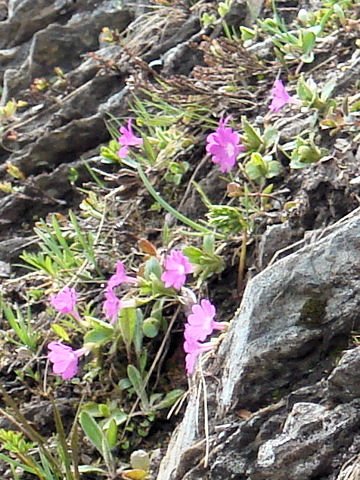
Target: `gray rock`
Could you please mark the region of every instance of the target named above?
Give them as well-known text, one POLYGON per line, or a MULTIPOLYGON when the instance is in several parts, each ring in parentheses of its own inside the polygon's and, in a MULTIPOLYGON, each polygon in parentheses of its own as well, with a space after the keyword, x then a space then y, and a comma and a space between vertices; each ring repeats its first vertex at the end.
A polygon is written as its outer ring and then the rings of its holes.
POLYGON ((358 277, 360 269, 360 212, 358 210, 331 229, 327 236, 318 240, 272 265, 251 280, 246 288, 240 309, 233 319, 228 333, 215 356, 203 369, 206 374, 209 427, 209 456, 208 467, 204 468, 205 444, 198 441, 203 438, 204 411, 201 407, 201 382, 196 381, 190 390, 189 404, 183 420, 171 439, 167 453, 161 465, 158 480, 225 478, 260 480, 311 479, 313 475, 337 468, 345 457, 340 445, 350 444, 359 425, 358 387, 350 388, 350 375, 357 366, 359 353, 348 353, 325 384, 312 385, 322 378, 322 370, 330 370, 334 360, 334 350, 342 341, 344 345, 351 331, 358 323, 360 288, 358 277), (303 387, 291 398, 304 398, 293 406, 292 413, 286 413, 286 403, 272 405, 274 393, 285 392, 290 383, 293 389, 303 387), (239 409, 258 410, 250 419, 240 423, 233 433, 228 427, 220 435, 217 431, 234 419, 239 409), (338 406, 317 405, 319 396, 324 401, 351 402, 338 406))
POLYGON ((262 236, 259 247, 259 268, 262 269, 266 267, 273 257, 275 253, 291 244, 293 236, 293 231, 287 222, 283 224, 279 224, 268 226, 266 230, 262 236))
POLYGON ((258 451, 256 468, 252 475, 253 480, 271 479, 284 480, 298 480, 309 479, 330 469, 332 455, 338 452, 339 447, 343 447, 349 444, 352 438, 351 433, 346 440, 347 432, 359 426, 360 420, 359 404, 339 405, 331 411, 323 406, 311 403, 297 403, 293 408, 286 420, 281 434, 261 445, 258 451))
POLYGON ((86 13, 79 14, 66 25, 51 24, 47 28, 40 31, 34 35, 30 52, 30 60, 29 69, 32 77, 43 75, 47 75, 52 72, 54 67, 58 66, 66 72, 72 70, 82 62, 81 53, 92 51, 97 49, 99 44, 98 39, 102 27, 116 28, 121 32, 130 23, 132 16, 129 9, 113 9, 107 11, 99 10, 90 15, 86 13))
POLYGON ((29 40, 33 34, 56 20, 58 21, 71 13, 75 7, 73 0, 58 0, 54 1, 44 0, 24 0, 9 2, 8 11, 8 19, 0 24, 0 48, 9 48, 20 44, 29 40))
POLYGON ((320 359, 331 352, 332 342, 335 337, 347 337, 357 321, 357 313, 360 301, 357 296, 360 290, 356 277, 360 263, 360 215, 356 215, 324 238, 279 261, 262 272, 249 283, 246 289, 240 310, 233 320, 230 330, 217 355, 216 363, 222 374, 220 399, 217 412, 225 411, 235 404, 244 405, 250 403, 261 404, 274 389, 284 387, 290 380, 293 384, 317 365, 320 359))
POLYGON ((7 262, 0 261, 0 277, 3 278, 7 278, 11 275, 10 274, 11 269, 10 264, 6 263, 7 262))
POLYGON ((329 398, 333 401, 351 401, 357 398, 360 398, 360 347, 358 347, 345 353, 329 377, 327 383, 327 393, 329 398))

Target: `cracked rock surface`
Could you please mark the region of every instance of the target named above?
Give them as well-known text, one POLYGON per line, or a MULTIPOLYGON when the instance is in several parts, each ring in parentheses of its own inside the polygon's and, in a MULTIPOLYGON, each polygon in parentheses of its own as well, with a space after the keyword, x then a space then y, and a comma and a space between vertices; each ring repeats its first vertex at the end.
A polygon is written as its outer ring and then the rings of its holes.
POLYGON ((203 368, 207 389, 207 417, 199 400, 203 394, 201 381, 198 377, 190 390, 190 399, 182 422, 173 436, 168 451, 160 467, 159 480, 198 479, 277 480, 336 479, 342 465, 358 450, 360 435, 360 408, 358 375, 360 358, 360 346, 346 352, 336 367, 336 361, 340 345, 346 346, 349 335, 359 324, 360 288, 360 213, 358 209, 326 232, 317 240, 265 269, 251 280, 247 286, 241 305, 214 359, 210 357, 203 368), (209 423, 208 452, 204 436, 204 421, 209 423), (275 402, 276 396, 281 396, 282 400, 275 402))

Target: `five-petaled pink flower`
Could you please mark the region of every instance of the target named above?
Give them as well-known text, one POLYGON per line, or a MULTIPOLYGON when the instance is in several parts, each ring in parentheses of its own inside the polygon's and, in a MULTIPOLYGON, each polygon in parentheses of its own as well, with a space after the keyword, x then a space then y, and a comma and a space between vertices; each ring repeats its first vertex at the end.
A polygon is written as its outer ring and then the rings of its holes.
POLYGON ((125 158, 127 155, 129 146, 143 145, 143 139, 135 136, 133 132, 131 122, 132 124, 132 119, 129 119, 128 122, 127 127, 120 127, 119 132, 120 130, 121 135, 118 139, 119 143, 120 143, 121 147, 118 152, 119 158, 125 158))
POLYGON ((52 295, 50 298, 50 302, 53 307, 60 312, 65 314, 67 313, 73 316, 77 320, 81 323, 81 319, 78 313, 75 309, 77 298, 77 293, 75 288, 71 288, 67 286, 62 290, 56 294, 52 295))
POLYGON ((212 133, 207 136, 206 143, 207 141, 206 151, 212 155, 212 161, 219 164, 222 172, 229 172, 234 167, 238 154, 246 150, 245 146, 240 143, 240 137, 237 132, 233 131, 231 127, 225 127, 230 118, 229 116, 224 119, 221 119, 219 123, 219 127, 212 133))
POLYGON ((193 267, 192 265, 186 256, 184 256, 182 252, 178 250, 172 250, 165 260, 165 272, 162 274, 161 279, 165 284, 165 288, 173 287, 176 289, 180 289, 185 284, 186 280, 186 274, 193 272, 193 267))
POLYGON ((77 293, 75 289, 67 286, 62 290, 55 295, 55 294, 50 297, 50 302, 53 307, 57 310, 62 313, 73 313, 77 299, 77 293))
POLYGON ((222 330, 227 326, 223 323, 214 321, 214 317, 216 313, 215 307, 208 299, 203 299, 199 304, 195 304, 192 308, 192 313, 188 316, 187 321, 188 323, 186 327, 191 335, 198 340, 202 341, 215 330, 222 330))
POLYGON ((71 347, 58 342, 53 341, 48 344, 47 348, 49 349, 48 357, 49 361, 53 363, 53 372, 62 376, 63 380, 69 379, 75 376, 77 372, 78 368, 78 361, 79 357, 85 354, 88 350, 84 347, 74 351, 71 347))
POLYGON ((137 283, 137 279, 129 276, 125 274, 125 269, 123 264, 121 261, 117 261, 116 273, 110 277, 110 278, 107 284, 107 289, 111 289, 121 284, 122 283, 137 283))
POLYGON ((294 99, 287 92, 285 86, 282 81, 278 79, 279 80, 275 80, 274 85, 271 91, 273 97, 271 102, 269 106, 269 110, 274 112, 278 112, 282 107, 288 103, 293 103, 294 99))
POLYGON ((116 320, 119 312, 121 308, 121 302, 115 294, 111 288, 107 288, 105 294, 105 299, 106 299, 103 306, 105 311, 105 317, 109 320, 111 324, 115 323, 116 320))

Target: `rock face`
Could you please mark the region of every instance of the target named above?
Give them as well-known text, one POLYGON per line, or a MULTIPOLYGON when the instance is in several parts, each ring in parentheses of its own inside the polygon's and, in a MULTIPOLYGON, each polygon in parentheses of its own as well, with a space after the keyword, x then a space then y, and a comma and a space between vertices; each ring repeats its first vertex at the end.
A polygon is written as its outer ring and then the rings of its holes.
POLYGON ((66 176, 70 167, 76 168, 81 176, 86 175, 86 169, 81 165, 80 156, 84 154, 91 161, 91 153, 85 153, 109 138, 104 121, 106 113, 118 114, 125 109, 122 92, 125 85, 122 74, 115 69, 101 70, 101 65, 89 52, 97 51, 97 55, 105 60, 111 58, 114 63, 123 53, 121 47, 98 43, 102 27, 116 28, 120 33, 134 18, 137 5, 116 7, 112 1, 40 0, 13 1, 8 4, 7 18, 0 23, 0 76, 3 84, 1 104, 5 104, 13 99, 27 101, 27 109, 17 111, 13 118, 2 122, 3 141, 0 150, 0 180, 10 180, 6 172, 9 163, 20 169, 25 178, 14 192, 0 194, 0 231, 4 231, 18 220, 31 220, 33 212, 42 202, 44 214, 56 205, 65 205, 72 188, 66 176), (64 75, 52 89, 48 87, 54 82, 54 67, 60 68, 64 75), (30 86, 38 78, 48 83, 44 91, 35 89, 30 86))
MULTIPOLYGON (((1 143, 0 148, 0 183, 14 180, 7 173, 9 164, 20 170, 25 179, 18 183, 12 192, 0 191, 0 234, 4 235, 21 218, 23 222, 31 222, 34 210, 42 203, 41 215, 52 210, 54 205, 65 205, 73 192, 71 185, 65 180, 69 168, 77 168, 81 182, 90 177, 85 168, 81 167, 80 156, 85 157, 91 166, 98 159, 92 150, 110 138, 105 123, 109 114, 118 117, 127 114, 128 107, 125 98, 129 91, 125 81, 132 74, 128 53, 120 45, 107 43, 102 40, 101 31, 104 26, 120 33, 131 23, 131 50, 145 62, 156 61, 166 71, 189 72, 199 58, 189 47, 191 42, 200 42, 203 33, 198 16, 185 3, 170 9, 165 6, 157 17, 162 26, 155 24, 149 12, 153 12, 147 1, 116 2, 112 0, 11 0, 0 8, 0 80, 2 84, 1 106, 10 101, 26 101, 29 105, 24 109, 19 108, 11 118, 0 118, 1 143), (38 88, 39 82, 45 84, 44 89, 38 88), (54 71, 55 66, 59 69, 57 78, 54 71), (62 182, 56 181, 61 176, 62 182)), ((232 17, 235 23, 248 12, 245 0, 240 0, 236 7, 243 10, 240 16, 233 12, 232 17)))
POLYGON ((358 380, 359 347, 346 353, 335 369, 336 359, 340 356, 339 345, 346 347, 349 336, 359 323, 360 285, 358 281, 360 270, 360 210, 324 233, 319 239, 267 268, 249 282, 239 310, 232 321, 229 331, 215 356, 203 366, 207 395, 207 412, 205 416, 202 399, 204 391, 203 383, 198 377, 190 392, 190 400, 183 420, 174 435, 160 469, 158 480, 198 479, 276 480, 321 478, 335 479, 341 466, 351 455, 347 452, 356 452, 360 438, 360 408, 358 380), (204 439, 204 421, 209 423, 208 448, 204 439))

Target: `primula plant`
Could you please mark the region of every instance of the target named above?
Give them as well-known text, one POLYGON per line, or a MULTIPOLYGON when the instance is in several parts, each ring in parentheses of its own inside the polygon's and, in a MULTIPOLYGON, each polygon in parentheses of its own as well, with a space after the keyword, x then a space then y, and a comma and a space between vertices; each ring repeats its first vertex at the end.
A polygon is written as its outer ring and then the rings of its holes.
MULTIPOLYGON (((130 74, 127 80, 131 97, 121 119, 108 114, 106 125, 112 138, 98 156, 69 169, 67 177, 79 200, 72 210, 52 213, 45 218, 34 218, 34 234, 30 248, 21 253, 21 277, 18 284, 12 279, 1 284, 2 343, 10 350, 2 358, 2 372, 10 372, 11 396, 0 382, 0 390, 5 406, 0 413, 14 428, 0 429, 0 459, 8 464, 14 479, 28 477, 44 480, 77 480, 90 477, 152 479, 148 452, 130 452, 151 444, 151 437, 169 416, 182 410, 186 387, 205 384, 211 376, 211 365, 227 329, 229 316, 238 307, 248 277, 258 272, 258 243, 268 225, 286 223, 291 215, 295 223, 299 203, 296 189, 304 167, 307 175, 325 170, 333 158, 340 166, 358 143, 360 106, 358 89, 350 89, 359 52, 355 2, 348 0, 323 0, 317 11, 289 11, 274 2, 265 2, 262 11, 253 10, 254 25, 237 27, 226 25, 225 18, 231 18, 232 2, 192 2, 191 12, 198 12, 207 31, 197 47, 202 59, 187 75, 167 76, 158 61, 146 65, 142 58, 143 39, 136 37, 136 45, 130 46, 136 29, 122 33, 105 27, 101 39, 125 51, 130 74), (20 392, 52 406, 54 429, 44 438, 22 413, 20 392), (330 64, 339 66, 338 78, 324 75, 320 67, 328 62, 329 45, 341 35, 347 45, 330 64), (64 419, 57 404, 66 395, 64 419), (341 84, 350 91, 340 99, 341 84)), ((4 166, 5 181, 0 183, 1 195, 22 194, 29 186, 16 160, 4 166)), ((22 103, 12 100, 3 106, 2 121, 4 131, 16 121, 22 103)), ((37 78, 30 87, 31 93, 44 96, 54 90, 45 78, 37 78)), ((118 73, 120 66, 105 59, 102 65, 118 73)), ((164 23, 169 21, 170 2, 165 2, 164 23)), ((58 77, 69 88, 64 74, 59 70, 58 77)), ((14 141, 18 133, 8 131, 14 141)))

